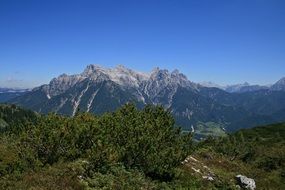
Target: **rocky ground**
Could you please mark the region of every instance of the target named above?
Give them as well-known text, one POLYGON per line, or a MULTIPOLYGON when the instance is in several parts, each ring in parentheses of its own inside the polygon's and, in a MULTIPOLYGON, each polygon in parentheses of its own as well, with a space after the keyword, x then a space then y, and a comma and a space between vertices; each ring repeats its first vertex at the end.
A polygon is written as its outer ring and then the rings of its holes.
MULTIPOLYGON (((200 178, 207 184, 205 187, 213 185, 220 186, 216 184, 227 184, 229 189, 247 189, 254 190, 256 187, 254 179, 249 178, 237 172, 237 165, 221 157, 220 158, 216 157, 218 155, 214 155, 208 154, 200 155, 196 154, 188 157, 182 162, 184 168, 194 176, 200 178)), ((245 168, 239 170, 243 171, 245 168)))

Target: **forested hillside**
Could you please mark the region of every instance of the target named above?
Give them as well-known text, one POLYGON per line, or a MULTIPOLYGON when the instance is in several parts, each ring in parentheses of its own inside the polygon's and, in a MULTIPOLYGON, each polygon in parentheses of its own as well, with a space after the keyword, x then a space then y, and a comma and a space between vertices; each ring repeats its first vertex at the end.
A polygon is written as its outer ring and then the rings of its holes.
POLYGON ((20 129, 28 125, 28 123, 33 123, 37 120, 39 115, 32 111, 21 108, 14 105, 2 104, 0 104, 0 130, 1 132, 8 131, 16 133, 20 131, 20 129))

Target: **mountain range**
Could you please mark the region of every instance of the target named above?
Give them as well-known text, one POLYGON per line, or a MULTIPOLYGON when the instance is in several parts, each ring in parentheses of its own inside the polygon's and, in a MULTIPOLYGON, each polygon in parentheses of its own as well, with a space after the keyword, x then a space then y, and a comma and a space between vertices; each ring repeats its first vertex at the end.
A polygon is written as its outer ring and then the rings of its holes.
POLYGON ((138 72, 120 65, 114 68, 106 68, 96 65, 88 65, 82 73, 73 75, 62 74, 58 77, 51 80, 50 83, 35 88, 21 95, 8 100, 8 103, 16 104, 33 110, 42 113, 56 112, 60 114, 73 116, 78 111, 91 112, 96 114, 100 114, 113 111, 125 103, 132 102, 141 108, 148 104, 161 105, 170 110, 175 118, 177 124, 181 126, 185 130, 191 130, 196 127, 199 123, 206 124, 210 122, 212 127, 214 122, 221 129, 228 131, 235 131, 241 128, 249 128, 258 125, 268 124, 274 122, 285 121, 285 77, 270 87, 257 86, 257 85, 252 86, 247 83, 240 85, 224 88, 218 88, 199 84, 188 80, 186 76, 177 70, 171 72, 164 69, 155 68, 149 73, 138 72))

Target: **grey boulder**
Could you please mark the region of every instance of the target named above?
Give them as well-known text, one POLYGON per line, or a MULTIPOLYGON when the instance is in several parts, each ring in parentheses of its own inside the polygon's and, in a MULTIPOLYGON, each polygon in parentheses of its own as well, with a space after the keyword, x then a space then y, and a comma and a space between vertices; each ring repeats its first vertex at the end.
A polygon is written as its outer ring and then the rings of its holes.
POLYGON ((256 189, 256 185, 254 179, 252 179, 242 175, 237 175, 236 178, 239 185, 243 188, 252 190, 256 189))

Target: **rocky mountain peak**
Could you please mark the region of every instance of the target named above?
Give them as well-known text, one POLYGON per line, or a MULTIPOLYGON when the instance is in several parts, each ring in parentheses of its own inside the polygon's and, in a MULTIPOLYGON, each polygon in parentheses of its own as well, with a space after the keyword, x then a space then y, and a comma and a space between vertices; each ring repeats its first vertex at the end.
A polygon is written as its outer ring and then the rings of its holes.
POLYGON ((153 68, 150 74, 152 75, 159 72, 160 70, 160 68, 158 67, 154 67, 156 68, 153 68))
POLYGON ((282 78, 276 82, 276 83, 271 86, 271 90, 283 90, 281 91, 285 90, 285 77, 282 78))
POLYGON ((171 74, 173 78, 174 77, 181 79, 180 80, 188 81, 188 80, 187 76, 182 73, 178 72, 180 71, 176 69, 174 71, 173 70, 171 74))
POLYGON ((88 65, 87 67, 81 75, 85 77, 99 78, 100 77, 104 79, 105 80, 110 80, 120 85, 124 88, 133 87, 138 87, 142 81, 147 80, 148 80, 149 76, 148 74, 134 71, 122 65, 119 65, 114 68, 106 68, 96 65, 88 65))
POLYGON ((188 81, 187 77, 183 74, 179 72, 180 71, 176 69, 171 72, 168 71, 170 70, 164 69, 160 69, 157 67, 153 69, 150 75, 150 79, 155 80, 164 80, 175 81, 177 82, 182 80, 187 81, 188 81))
POLYGON ((121 64, 120 64, 116 66, 115 69, 123 71, 128 71, 131 69, 129 69, 123 65, 121 64))
POLYGON ((88 77, 98 73, 99 72, 101 72, 105 70, 106 69, 98 65, 92 64, 91 64, 87 66, 81 75, 85 77, 88 77))
POLYGON ((169 71, 165 69, 163 70, 158 69, 160 68, 156 68, 151 72, 150 79, 153 80, 162 80, 169 79, 170 77, 169 71))
POLYGON ((176 70, 173 70, 171 74, 175 76, 179 75, 180 73, 178 69, 174 69, 176 70))
POLYGON ((142 100, 142 93, 146 94, 150 96, 155 97, 160 93, 168 89, 168 93, 173 95, 176 91, 178 87, 186 87, 192 89, 196 89, 196 85, 188 80, 186 76, 177 70, 171 72, 166 69, 155 68, 149 73, 138 72, 121 65, 111 68, 107 68, 97 65, 91 64, 86 67, 84 71, 80 74, 71 75, 63 74, 56 78, 52 79, 48 85, 44 85, 34 90, 42 89, 40 90, 45 93, 48 99, 66 92, 69 89, 86 80, 88 80, 90 85, 95 86, 99 83, 103 81, 111 81, 119 85, 123 89, 135 89, 136 95, 134 96, 139 96, 142 100))

